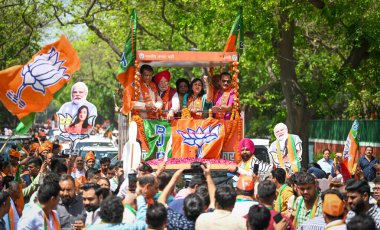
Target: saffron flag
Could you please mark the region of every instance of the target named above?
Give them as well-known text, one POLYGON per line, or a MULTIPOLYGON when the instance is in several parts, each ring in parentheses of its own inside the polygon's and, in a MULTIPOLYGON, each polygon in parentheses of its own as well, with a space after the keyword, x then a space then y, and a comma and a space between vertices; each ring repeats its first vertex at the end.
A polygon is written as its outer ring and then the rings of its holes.
POLYGON ((348 167, 346 168, 350 171, 351 175, 355 174, 357 166, 357 163, 359 159, 359 150, 358 152, 359 146, 359 142, 360 138, 359 131, 359 124, 357 120, 355 120, 350 130, 346 141, 345 144, 343 152, 343 158, 344 164, 348 167))
POLYGON ((146 160, 157 158, 165 158, 165 155, 168 154, 167 157, 171 159, 171 147, 167 146, 171 135, 171 125, 168 121, 164 120, 143 120, 146 138, 149 146, 149 151, 144 158, 146 160))
POLYGON ((222 151, 224 138, 225 134, 224 121, 212 118, 208 118, 203 120, 195 120, 191 119, 187 120, 176 120, 172 122, 172 157, 174 158, 187 157, 191 157, 213 159, 219 159, 222 151))
POLYGON ((64 86, 71 79, 72 75, 80 66, 80 60, 75 50, 65 36, 62 34, 59 40, 51 44, 45 46, 33 56, 31 60, 24 66, 20 65, 16 66, 0 71, 0 100, 9 111, 20 119, 23 124, 18 126, 16 132, 20 133, 27 132, 34 120, 35 112, 43 112, 46 108, 52 99, 54 94, 64 86))
POLYGON ((236 18, 233 25, 231 30, 225 47, 224 52, 234 52, 238 51, 240 56, 241 55, 244 47, 244 35, 243 37, 244 32, 243 17, 242 13, 240 12, 236 18))
POLYGON ((130 18, 130 27, 128 36, 125 43, 124 49, 118 69, 117 74, 117 79, 124 87, 122 112, 125 114, 129 113, 132 108, 132 97, 134 94, 134 90, 133 86, 135 71, 136 47, 136 42, 137 20, 137 15, 135 9, 133 9, 130 18))

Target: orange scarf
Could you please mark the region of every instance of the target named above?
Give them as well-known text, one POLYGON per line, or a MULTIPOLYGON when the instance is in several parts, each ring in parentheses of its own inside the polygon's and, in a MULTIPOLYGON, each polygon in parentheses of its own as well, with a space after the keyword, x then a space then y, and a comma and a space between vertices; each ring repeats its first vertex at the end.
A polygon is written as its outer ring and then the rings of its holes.
POLYGON ((170 102, 169 104, 170 100, 170 95, 171 87, 169 86, 167 90, 163 93, 161 99, 162 97, 163 105, 163 109, 167 110, 171 109, 169 108, 170 102))
MULTIPOLYGON (((228 104, 229 96, 230 98, 231 89, 229 89, 224 91, 223 92, 223 93, 221 97, 220 102, 217 106, 227 106, 228 104)), ((224 119, 225 113, 226 112, 219 112, 217 113, 216 114, 216 118, 219 119, 224 119)), ((219 94, 220 93, 216 94, 219 95, 219 94)))
MULTIPOLYGON (((140 83, 141 87, 142 95, 144 102, 145 103, 153 103, 156 101, 153 101, 149 90, 147 86, 144 82, 141 81, 140 83)), ((150 89, 154 92, 156 100, 159 97, 156 85, 152 82, 150 82, 149 85, 150 89)), ((148 119, 157 119, 157 113, 155 112, 147 112, 148 116, 148 119)))
POLYGON ((197 119, 201 119, 202 118, 202 114, 201 113, 199 114, 195 112, 194 111, 199 111, 203 110, 202 99, 202 97, 199 97, 199 96, 194 99, 194 97, 195 96, 192 95, 188 96, 188 100, 186 106, 190 111, 192 111, 194 112, 191 112, 193 118, 197 119))
MULTIPOLYGON (((11 204, 9 211, 9 216, 8 214, 9 222, 9 228, 10 230, 14 230, 15 228, 14 229, 15 225, 15 212, 11 204)), ((16 211, 17 213, 17 210, 16 211)))
MULTIPOLYGON (((49 219, 48 217, 42 209, 44 221, 44 230, 60 230, 61 228, 57 217, 54 213, 52 210, 51 213, 50 213, 53 219, 53 229, 50 229, 49 223, 49 219)), ((40 204, 41 203, 37 203, 38 207, 42 208, 40 204)))

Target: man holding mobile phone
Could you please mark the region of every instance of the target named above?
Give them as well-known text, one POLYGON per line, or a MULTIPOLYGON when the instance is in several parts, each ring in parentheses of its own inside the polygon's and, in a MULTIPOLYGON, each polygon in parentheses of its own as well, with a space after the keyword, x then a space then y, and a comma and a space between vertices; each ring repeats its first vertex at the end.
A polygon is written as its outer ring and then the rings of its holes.
POLYGON ((238 174, 243 175, 253 176, 255 173, 256 177, 259 173, 264 173, 270 170, 271 166, 268 164, 257 159, 254 155, 255 146, 251 139, 247 138, 243 138, 240 142, 238 148, 238 152, 235 154, 237 158, 241 158, 239 163, 238 166, 230 166, 228 169, 229 172, 238 174))
POLYGON ((276 186, 273 182, 269 180, 264 180, 266 181, 261 181, 258 186, 258 198, 261 203, 267 208, 271 211, 270 212, 271 216, 269 225, 267 229, 268 230, 274 230, 274 227, 275 223, 278 223, 282 221, 286 221, 287 225, 286 229, 294 230, 294 227, 291 221, 287 217, 276 211, 275 212, 273 204, 276 197, 276 186))

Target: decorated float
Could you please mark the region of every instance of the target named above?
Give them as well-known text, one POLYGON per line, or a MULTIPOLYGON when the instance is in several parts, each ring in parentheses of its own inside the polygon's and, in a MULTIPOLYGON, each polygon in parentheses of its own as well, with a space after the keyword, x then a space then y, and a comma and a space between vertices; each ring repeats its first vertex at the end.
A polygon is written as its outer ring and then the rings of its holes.
MULTIPOLYGON (((125 141, 121 140, 120 158, 124 163, 124 169, 127 173, 136 168, 141 161, 145 160, 155 168, 164 160, 168 169, 189 168, 192 162, 210 163, 212 169, 226 169, 230 165, 236 165, 234 157, 239 141, 244 136, 244 117, 240 110, 238 77, 239 71, 238 52, 231 52, 235 47, 226 47, 224 52, 178 51, 160 51, 136 50, 136 24, 137 18, 134 11, 131 16, 131 29, 124 50, 118 73, 118 79, 124 87, 122 112, 123 116, 119 121, 119 132, 125 132, 125 141), (142 110, 134 110, 134 103, 138 102, 141 93, 140 88, 143 83, 140 68, 143 64, 147 64, 154 68, 159 67, 198 67, 207 70, 209 77, 228 69, 232 77, 233 103, 231 114, 228 120, 216 118, 215 114, 211 110, 197 111, 203 114, 201 119, 192 118, 187 108, 182 109, 179 119, 167 120, 162 114, 168 111, 158 110, 158 119, 143 119, 141 115, 142 110)), ((236 38, 230 36, 232 45, 235 46, 236 38)))

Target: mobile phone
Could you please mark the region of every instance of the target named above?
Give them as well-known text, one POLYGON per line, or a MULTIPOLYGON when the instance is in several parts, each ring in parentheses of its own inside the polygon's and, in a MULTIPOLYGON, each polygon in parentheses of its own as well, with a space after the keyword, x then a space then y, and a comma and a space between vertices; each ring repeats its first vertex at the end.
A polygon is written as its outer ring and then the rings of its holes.
POLYGON ((254 164, 253 172, 257 175, 258 175, 259 165, 260 164, 254 164))
POLYGON ((273 218, 275 222, 275 223, 279 223, 283 218, 281 214, 282 213, 279 213, 274 216, 273 217, 273 218))
POLYGON ((135 192, 137 184, 137 174, 133 173, 129 173, 131 174, 128 174, 128 183, 129 181, 128 187, 129 191, 134 192, 135 192))

